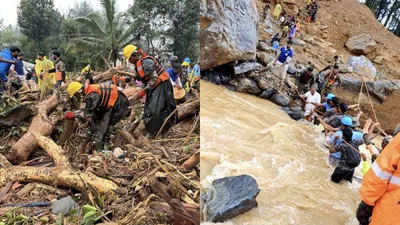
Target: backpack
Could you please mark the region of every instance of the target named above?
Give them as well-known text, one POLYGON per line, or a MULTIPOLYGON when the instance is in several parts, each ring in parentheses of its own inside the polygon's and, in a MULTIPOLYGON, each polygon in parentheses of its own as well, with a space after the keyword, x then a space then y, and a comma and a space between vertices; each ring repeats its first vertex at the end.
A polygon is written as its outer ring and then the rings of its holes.
MULTIPOLYGON (((354 168, 358 166, 361 162, 361 158, 360 153, 355 150, 352 148, 348 148, 347 152, 347 156, 346 163, 349 167, 354 168)), ((358 146, 357 146, 352 143, 349 144, 356 149, 358 149, 358 146)))

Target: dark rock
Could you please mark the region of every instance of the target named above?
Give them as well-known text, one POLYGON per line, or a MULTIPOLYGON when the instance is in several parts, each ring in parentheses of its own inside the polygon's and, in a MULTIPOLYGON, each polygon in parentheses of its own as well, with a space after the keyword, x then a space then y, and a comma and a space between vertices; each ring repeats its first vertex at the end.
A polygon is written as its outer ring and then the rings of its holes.
POLYGON ((236 91, 236 87, 234 85, 228 84, 223 85, 229 90, 232 91, 236 91))
POLYGON ((248 175, 242 175, 238 176, 227 177, 215 180, 212 184, 211 189, 207 193, 202 196, 203 201, 205 205, 205 220, 215 222, 223 222, 250 210, 258 205, 256 198, 260 191, 256 180, 252 177, 248 175))
POLYGON ((205 79, 212 83, 219 85, 221 84, 221 79, 219 73, 220 72, 214 71, 209 71, 204 73, 204 77, 207 78, 205 79))
POLYGON ((364 33, 356 36, 350 37, 345 44, 345 47, 352 53, 360 55, 364 55, 372 53, 375 49, 377 45, 377 44, 369 34, 364 33))
POLYGON ((217 0, 210 2, 200 1, 200 45, 202 49, 200 52, 199 60, 203 71, 232 61, 241 60, 246 60, 255 58, 256 48, 258 41, 257 31, 258 15, 256 0, 242 0, 230 1, 217 0))
POLYGON ((242 77, 244 78, 238 78, 237 81, 238 82, 237 91, 240 92, 252 94, 258 94, 261 92, 257 85, 257 84, 253 79, 249 78, 248 78, 242 77))
POLYGON ((271 101, 276 104, 280 106, 284 107, 289 105, 289 101, 290 101, 289 97, 282 93, 278 93, 280 94, 275 94, 271 97, 271 101))
POLYGON ((302 119, 303 117, 303 112, 301 107, 295 107, 297 108, 293 108, 288 112, 287 112, 289 116, 293 119, 297 121, 298 120, 302 119))
POLYGON ((236 75, 245 73, 249 71, 254 70, 261 68, 262 65, 257 62, 243 62, 245 63, 241 63, 235 66, 235 73, 236 75))
POLYGON ((269 100, 276 92, 277 91, 271 90, 265 90, 267 91, 263 91, 259 97, 260 98, 269 100))
POLYGON ((342 80, 341 87, 345 89, 350 91, 359 92, 361 88, 361 84, 362 84, 361 80, 353 77, 350 77, 342 76, 342 80))

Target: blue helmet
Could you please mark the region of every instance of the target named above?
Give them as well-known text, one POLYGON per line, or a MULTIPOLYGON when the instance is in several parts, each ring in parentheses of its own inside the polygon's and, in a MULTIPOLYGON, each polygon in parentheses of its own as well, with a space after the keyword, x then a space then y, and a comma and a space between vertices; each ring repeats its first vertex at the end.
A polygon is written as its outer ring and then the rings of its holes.
POLYGON ((184 62, 188 62, 190 65, 190 61, 191 62, 189 58, 185 58, 184 61, 184 62))
POLYGON ((346 126, 352 126, 352 118, 348 116, 344 116, 341 120, 341 123, 346 126))
POLYGON ((334 96, 335 98, 335 95, 331 93, 329 93, 326 98, 327 100, 331 100, 334 96))

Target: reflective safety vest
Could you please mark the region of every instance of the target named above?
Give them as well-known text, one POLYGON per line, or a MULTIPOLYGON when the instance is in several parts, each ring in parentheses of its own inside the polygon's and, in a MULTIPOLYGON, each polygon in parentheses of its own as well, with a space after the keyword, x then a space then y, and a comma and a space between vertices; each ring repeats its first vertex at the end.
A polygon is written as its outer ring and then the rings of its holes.
POLYGON ((125 77, 120 77, 116 75, 113 75, 112 80, 113 84, 118 86, 119 81, 121 81, 125 84, 126 84, 125 77))
POLYGON ((160 83, 169 80, 169 75, 162 67, 154 58, 150 56, 146 56, 146 57, 139 60, 136 64, 136 66, 137 72, 144 82, 145 83, 147 83, 149 81, 149 77, 145 76, 145 74, 144 70, 142 66, 142 61, 146 59, 151 59, 156 63, 156 67, 155 71, 158 77, 158 81, 157 82, 153 87, 154 88, 160 83))
POLYGON ((400 224, 400 148, 400 135, 396 135, 382 151, 363 178, 362 186, 360 190, 361 199, 368 205, 374 206, 372 217, 371 225, 383 225, 400 224))
POLYGON ((331 85, 335 84, 338 78, 338 76, 339 72, 337 70, 336 72, 332 70, 327 79, 330 85, 331 83, 331 85), (333 78, 332 76, 333 74, 333 78))
POLYGON ((85 94, 87 95, 94 92, 99 94, 101 97, 101 102, 99 106, 99 108, 104 108, 109 109, 113 107, 115 103, 118 98, 118 91, 117 86, 113 85, 105 84, 90 84, 86 83, 85 86, 85 94))

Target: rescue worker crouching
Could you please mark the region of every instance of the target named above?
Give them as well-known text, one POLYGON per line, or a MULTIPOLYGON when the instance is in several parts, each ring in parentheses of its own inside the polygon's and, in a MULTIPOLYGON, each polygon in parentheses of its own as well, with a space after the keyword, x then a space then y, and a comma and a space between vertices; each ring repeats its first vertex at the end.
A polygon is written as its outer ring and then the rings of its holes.
POLYGON ((89 125, 88 134, 87 132, 88 138, 92 139, 95 148, 102 147, 107 143, 107 140, 112 128, 122 119, 130 115, 130 111, 128 108, 129 104, 128 99, 123 93, 117 90, 117 86, 105 84, 89 84, 88 80, 84 86, 78 82, 72 82, 68 85, 67 92, 70 99, 74 97, 79 98, 80 93, 84 94, 85 108, 74 112, 67 112, 65 116, 68 119, 91 117, 89 125))
POLYGON ((126 87, 127 83, 131 82, 131 78, 129 77, 122 77, 115 75, 113 75, 112 79, 112 83, 118 87, 120 89, 118 90, 122 90, 126 87))
MULTIPOLYGON (((146 94, 146 100, 144 108, 144 113, 143 117, 146 130, 148 133, 148 137, 154 137, 161 128, 164 123, 164 121, 176 108, 176 106, 174 98, 172 85, 168 74, 157 61, 157 60, 152 57, 146 55, 143 50, 133 45, 126 45, 123 51, 124 57, 131 63, 135 64, 136 70, 138 77, 143 83, 142 87, 144 87, 138 94, 137 98, 143 98, 146 94)), ((166 131, 177 121, 177 113, 175 112, 166 122, 163 130, 166 131)))

